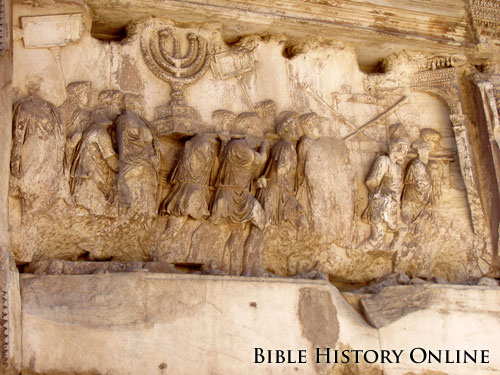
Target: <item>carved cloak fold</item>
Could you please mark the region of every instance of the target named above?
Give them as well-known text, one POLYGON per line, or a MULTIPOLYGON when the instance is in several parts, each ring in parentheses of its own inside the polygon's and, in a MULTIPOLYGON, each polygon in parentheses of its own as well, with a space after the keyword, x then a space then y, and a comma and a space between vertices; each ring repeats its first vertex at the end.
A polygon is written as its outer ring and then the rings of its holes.
POLYGON ((210 140, 205 135, 198 134, 185 144, 183 154, 172 174, 171 183, 174 185, 160 207, 160 214, 164 215, 185 216, 190 216, 195 219, 199 219, 208 217, 210 213, 208 207, 210 196, 209 186, 214 167, 214 163, 216 155, 215 140, 210 140))

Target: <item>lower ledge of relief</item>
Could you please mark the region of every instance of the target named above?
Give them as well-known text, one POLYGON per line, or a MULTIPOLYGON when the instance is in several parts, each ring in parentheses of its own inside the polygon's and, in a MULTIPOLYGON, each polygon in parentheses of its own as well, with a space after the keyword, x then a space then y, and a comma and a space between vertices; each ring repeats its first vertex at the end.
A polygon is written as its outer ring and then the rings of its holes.
POLYGON ((22 302, 22 375, 89 375, 226 374, 230 375, 257 374, 375 374, 379 375, 438 374, 498 374, 500 367, 500 351, 495 333, 499 331, 500 287, 439 284, 398 285, 382 287, 379 291, 341 292, 327 281, 283 278, 260 278, 143 272, 82 275, 37 275, 21 274, 20 281, 22 302), (324 353, 330 349, 330 361, 317 360, 317 349, 324 353), (476 356, 476 361, 462 361, 465 351, 476 356), (455 355, 460 350, 460 359, 451 363, 445 356, 455 355), (487 351, 487 363, 477 358, 483 351, 487 351), (343 354, 350 360, 342 364, 343 354), (306 362, 300 363, 301 352, 306 362), (349 304, 345 301, 354 295, 349 304))

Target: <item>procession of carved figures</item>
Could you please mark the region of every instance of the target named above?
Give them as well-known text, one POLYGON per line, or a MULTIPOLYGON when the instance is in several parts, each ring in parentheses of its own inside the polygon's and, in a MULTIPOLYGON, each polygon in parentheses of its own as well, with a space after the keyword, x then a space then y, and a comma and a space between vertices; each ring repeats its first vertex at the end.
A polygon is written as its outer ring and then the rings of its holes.
POLYGON ((329 144, 339 148, 329 162, 336 169, 320 171, 325 175, 332 174, 349 192, 348 198, 366 194, 363 209, 355 213, 353 229, 345 221, 337 225, 342 232, 351 231, 340 241, 318 233, 317 175, 312 182, 311 171, 318 168, 318 152, 324 133, 325 118, 313 112, 279 111, 273 99, 252 103, 241 81, 241 87, 252 111, 237 113, 222 109, 213 111, 210 124, 203 123, 197 110, 185 102, 184 87, 198 80, 213 61, 222 79, 227 76, 235 77, 252 68, 254 63, 248 54, 239 51, 212 56, 206 40, 194 34, 187 34, 188 48, 184 56, 171 28, 156 32, 147 29, 140 37, 140 52, 147 69, 170 86, 170 103, 155 109, 155 120, 146 120, 143 98, 138 94, 112 89, 95 91, 90 81, 77 81, 66 84, 66 100, 58 107, 39 96, 40 82, 33 81, 28 87, 30 94, 15 105, 13 115, 13 143, 11 157, 11 212, 18 205, 26 231, 12 242, 15 258, 20 264, 43 259, 147 261, 174 263, 184 267, 200 266, 202 271, 214 274, 260 276, 273 274, 263 265, 270 248, 275 252, 286 250, 279 260, 289 262, 279 269, 279 275, 307 274, 334 260, 309 257, 320 245, 323 252, 345 251, 348 257, 361 268, 374 264, 382 256, 397 269, 398 265, 426 255, 414 249, 414 244, 425 240, 442 218, 435 219, 434 208, 439 206, 443 189, 450 184, 450 163, 457 163, 455 151, 441 145, 441 134, 437 130, 417 124, 419 135, 409 136, 405 124, 388 126, 385 152, 374 153, 368 173, 356 182, 351 167, 343 161, 347 143, 354 142, 383 117, 407 101, 406 96, 377 98, 351 94, 363 103, 376 101, 386 110, 360 127, 354 127, 340 113, 331 123, 346 125, 355 131, 329 144), (355 184, 365 187, 355 190, 355 184))
MULTIPOLYGON (((215 111, 212 118, 219 126, 220 132, 181 133, 175 130, 158 135, 153 125, 144 119, 141 98, 137 95, 108 89, 99 93, 99 108, 87 109, 91 88, 90 82, 74 82, 67 86, 68 98, 59 109, 36 94, 36 87, 32 87, 33 93, 15 106, 13 120, 14 139, 11 160, 11 171, 22 200, 23 210, 48 210, 58 197, 94 215, 125 219, 150 227, 164 223, 158 238, 161 243, 173 240, 188 220, 208 221, 214 224, 231 224, 231 234, 225 245, 229 253, 229 264, 219 265, 215 259, 209 260, 215 270, 219 267, 234 275, 264 275, 262 260, 266 229, 286 222, 294 228, 299 238, 307 233, 311 224, 309 217, 311 188, 305 174, 308 148, 318 137, 321 118, 314 113, 299 114, 290 110, 275 115, 275 104, 269 100, 257 104, 256 112, 234 113, 224 110, 215 111), (181 142, 182 151, 172 171, 162 170, 162 148, 181 142), (274 122, 276 132, 263 134, 262 122, 274 122), (157 215, 167 218, 166 222, 157 220, 157 215)), ((419 222, 430 216, 430 208, 439 202, 443 164, 446 160, 440 145, 440 134, 433 129, 423 128, 419 138, 410 143, 400 126, 392 126, 388 153, 377 157, 366 180, 370 200, 362 218, 371 225, 371 235, 358 246, 366 251, 384 250, 384 236, 393 233, 390 249, 396 249, 401 239, 416 230, 419 222), (417 153, 407 162, 409 149, 417 153)), ((156 260, 169 259, 159 247, 151 257, 156 260)))

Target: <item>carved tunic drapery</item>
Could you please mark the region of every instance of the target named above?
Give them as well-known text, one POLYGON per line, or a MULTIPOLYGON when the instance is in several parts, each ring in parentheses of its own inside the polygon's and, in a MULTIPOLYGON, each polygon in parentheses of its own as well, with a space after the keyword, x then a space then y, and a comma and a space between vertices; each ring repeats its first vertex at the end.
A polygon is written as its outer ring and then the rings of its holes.
POLYGON ((266 224, 279 224, 288 220, 293 221, 296 217, 298 212, 303 212, 302 206, 298 203, 294 196, 296 190, 295 185, 296 181, 297 163, 297 153, 293 144, 289 141, 285 139, 281 139, 272 147, 268 163, 263 175, 266 179, 266 187, 259 191, 258 198, 266 214, 266 224))
POLYGON ((199 219, 208 217, 210 213, 208 208, 210 194, 209 187, 214 165, 216 155, 215 144, 215 139, 210 139, 206 136, 202 134, 198 134, 185 144, 183 154, 174 171, 171 180, 173 187, 163 202, 160 208, 160 214, 164 215, 185 216, 189 216, 195 219, 199 219))
POLYGON ((261 206, 251 193, 250 188, 252 178, 255 169, 263 165, 266 160, 266 151, 267 147, 263 147, 260 153, 253 150, 245 139, 240 140, 233 140, 226 147, 224 154, 224 158, 218 176, 216 184, 217 189, 212 210, 212 216, 216 221, 222 218, 226 218, 235 223, 245 223, 251 221, 260 228, 263 228, 264 224, 263 220, 257 218, 260 216, 255 211, 262 211, 261 206))
POLYGON ((19 178, 19 188, 23 194, 33 197, 43 194, 50 195, 50 192, 58 193, 58 186, 62 182, 63 170, 64 136, 61 122, 56 106, 36 95, 32 95, 17 104, 13 112, 14 130, 14 139, 11 157, 11 168, 13 176, 19 178))
POLYGON ((396 229, 397 219, 399 210, 399 206, 402 189, 403 176, 401 166, 394 162, 386 155, 382 155, 376 160, 369 176, 366 181, 367 186, 374 190, 372 195, 366 216, 367 221, 375 223, 384 223, 392 230, 396 229))
POLYGON ((71 193, 75 198, 75 202, 89 209, 93 214, 100 215, 106 214, 106 209, 111 197, 112 192, 115 187, 115 180, 118 169, 117 156, 113 149, 112 141, 107 131, 105 124, 98 123, 94 123, 83 133, 81 142, 77 148, 76 156, 72 164, 70 185, 71 193))
POLYGON ((128 215, 138 215, 143 218, 150 219, 156 215, 157 209, 157 191, 158 187, 157 174, 159 167, 159 151, 155 145, 156 141, 146 123, 137 114, 130 110, 126 110, 116 119, 117 136, 117 140, 119 152, 120 169, 118 179, 118 187, 120 203, 120 208, 128 208, 128 215))
POLYGON ((430 172, 428 166, 418 158, 414 158, 409 163, 406 170, 402 200, 402 212, 403 220, 407 220, 409 223, 415 221, 422 212, 430 200, 432 189, 430 172))

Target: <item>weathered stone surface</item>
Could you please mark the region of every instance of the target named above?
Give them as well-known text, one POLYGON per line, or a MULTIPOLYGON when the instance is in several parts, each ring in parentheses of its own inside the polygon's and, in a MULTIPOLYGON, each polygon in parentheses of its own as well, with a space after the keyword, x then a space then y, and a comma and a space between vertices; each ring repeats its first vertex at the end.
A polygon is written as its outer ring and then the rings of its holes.
POLYGON ((300 290, 299 313, 300 320, 303 326, 303 332, 305 337, 312 342, 314 347, 334 347, 337 342, 339 334, 339 323, 337 317, 337 312, 335 307, 332 303, 328 291, 319 292, 312 288, 304 288, 300 290))
POLYGON ((372 282, 367 286, 360 289, 360 292, 365 293, 376 293, 380 292, 383 288, 393 286, 402 285, 406 285, 412 283, 406 274, 397 273, 395 274, 391 274, 377 279, 372 282))
POLYGON ((78 373, 94 370, 95 358, 99 358, 99 373, 131 374, 140 370, 144 374, 153 374, 163 362, 175 373, 183 374, 195 370, 202 373, 227 372, 242 374, 252 371, 271 371, 278 374, 294 371, 294 367, 307 374, 344 374, 354 370, 369 374, 386 373, 396 375, 434 371, 449 374, 462 374, 469 371, 479 374, 494 374, 498 364, 498 353, 495 344, 498 321, 498 288, 425 285, 388 287, 376 295, 361 298, 365 314, 379 326, 378 330, 368 326, 335 289, 320 281, 303 281, 258 279, 136 274, 110 274, 86 276, 23 276, 21 286, 23 301, 23 326, 28 328, 24 333, 25 368, 38 373, 50 372, 53 368, 78 373), (342 350, 361 349, 368 350, 395 349, 404 351, 399 364, 316 364, 310 359, 307 364, 253 364, 253 348, 306 349, 309 357, 318 345, 342 350), (413 348, 424 348, 437 354, 439 350, 489 350, 489 364, 471 363, 412 363, 409 356, 413 348), (466 325, 452 326, 455 319, 468 321, 466 325), (189 320, 189 329, 184 328, 189 320))
POLYGON ((500 194, 500 104, 499 3, 492 0, 442 0, 435 2, 381 0, 365 2, 300 0, 256 1, 49 0, 0 1, 0 125, 2 137, 0 151, 0 281, 2 309, 0 333, 0 369, 14 372, 21 360, 26 374, 246 374, 250 373, 359 374, 495 374, 500 366, 493 335, 498 329, 498 305, 500 194), (462 348, 491 350, 491 364, 375 364, 252 365, 252 348, 313 350, 317 346, 349 350, 404 349, 406 355, 415 345, 430 350, 462 348), (21 306, 15 262, 29 274, 22 275, 23 345, 21 349, 21 306), (345 286, 347 303, 326 280, 345 286), (287 280, 283 277, 321 279, 325 281, 287 280), (224 275, 280 278, 232 278, 224 275), (364 313, 372 328, 355 311, 364 313), (181 271, 192 275, 165 275, 181 271))
POLYGON ((409 284, 412 285, 417 285, 429 283, 427 281, 420 278, 414 278, 412 279, 411 279, 409 284))
POLYGON ((23 39, 25 48, 41 48, 60 47, 79 39, 83 32, 83 25, 82 14, 69 14, 63 15, 33 17, 25 17, 21 18, 21 22, 23 30, 23 39))
POLYGON ((76 262, 56 260, 45 260, 43 261, 33 262, 23 268, 24 273, 39 275, 85 275, 107 273, 130 272, 143 272, 166 273, 180 273, 171 264, 163 262, 119 262, 115 261, 107 262, 94 262, 82 261, 76 262))
MULTIPOLYGON (((345 302, 337 290, 323 281, 304 281, 214 277, 210 276, 168 275, 135 273, 80 276, 42 276, 22 275, 21 287, 23 303, 24 347, 24 369, 39 373, 62 372, 84 373, 94 371, 104 374, 156 374, 163 362, 167 371, 177 374, 238 374, 261 373, 285 374, 297 371, 304 374, 321 374, 333 365, 316 368, 313 358, 314 346, 325 345, 335 348, 346 346, 359 349, 378 349, 378 340, 375 329, 371 327, 345 302), (306 349, 308 354, 308 364, 254 364, 254 347, 269 349, 306 349)), ((360 363, 361 369, 371 367, 360 363)))
POLYGON ((490 278, 484 277, 480 279, 477 284, 478 286, 495 287, 499 286, 499 284, 498 280, 490 278))
MULTIPOLYGON (((304 3, 298 0, 270 3, 265 0, 235 3, 228 0, 218 0, 214 2, 196 1, 181 4, 175 3, 165 3, 159 4, 153 1, 135 0, 127 3, 117 2, 112 8, 100 0, 92 0, 88 2, 96 12, 95 33, 113 33, 132 19, 146 16, 151 13, 168 18, 173 12, 181 22, 204 22, 211 21, 221 22, 227 30, 228 38, 232 39, 245 33, 283 33, 295 37, 299 37, 320 35, 358 43, 362 46, 363 63, 371 64, 389 50, 407 48, 408 44, 424 49, 462 53, 472 47, 470 43, 475 38, 467 29, 467 4, 456 0, 447 0, 436 3, 417 4, 411 1, 371 1, 368 8, 361 4, 342 1, 336 2, 310 2, 304 3), (378 43, 381 39, 390 45, 381 45, 379 49, 369 43, 378 43), (131 15, 128 11, 132 7, 136 8, 138 13, 131 15)), ((301 43, 292 41, 289 47, 291 51, 302 49, 301 43)))
MULTIPOLYGON (((382 347, 392 346, 405 351, 405 364, 388 364, 384 369, 385 373, 393 375, 411 373, 419 374, 436 372, 446 374, 462 374, 466 373, 483 374, 493 374, 498 373, 500 353, 496 343, 500 312, 498 301, 499 288, 444 285, 410 285, 384 288, 380 293, 360 299, 364 313, 370 323, 377 327, 382 347), (423 363, 412 363, 408 356, 413 348, 424 348, 437 354, 440 349, 442 353, 441 364, 432 358, 429 362, 429 354, 423 363), (473 354, 475 350, 489 350, 488 363, 463 363, 463 349, 473 354), (445 363, 445 349, 451 352, 449 360, 455 363, 445 363), (461 363, 457 363, 456 350, 461 350, 461 363)), ((416 362, 423 360, 419 349, 414 353, 416 362)))
MULTIPOLYGON (((369 74, 358 69, 359 45, 302 36, 291 46, 285 21, 282 34, 268 37, 252 31, 230 45, 223 41, 231 25, 199 24, 194 13, 190 22, 179 26, 175 19, 139 17, 150 6, 163 12, 172 7, 133 3, 136 13, 130 15, 126 40, 101 42, 92 37, 92 15, 97 25, 109 17, 124 20, 120 2, 112 10, 90 1, 94 14, 78 3, 42 5, 34 18, 33 10, 21 2, 14 7, 16 27, 26 28, 26 39, 31 35, 27 21, 48 22, 57 32, 46 32, 55 38, 67 34, 67 21, 81 19, 81 32, 57 45, 15 43, 14 89, 15 111, 9 208, 12 250, 17 263, 48 259, 79 260, 162 261, 221 270, 229 274, 294 276, 316 271, 345 282, 367 282, 393 272, 429 279, 435 276, 459 282, 495 273, 492 224, 485 219, 488 185, 476 173, 475 147, 464 109, 459 75, 472 67, 466 56, 439 55, 415 49, 385 55, 382 74, 369 74), (414 147, 405 152, 393 150, 404 139, 414 147), (65 19, 60 25, 51 21, 65 19)), ((182 18, 186 8, 179 5, 177 15, 182 18)), ((406 7, 389 4, 405 14, 406 7)), ((272 13, 280 8, 261 6, 272 13)))

